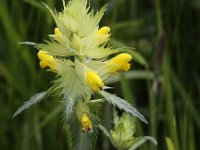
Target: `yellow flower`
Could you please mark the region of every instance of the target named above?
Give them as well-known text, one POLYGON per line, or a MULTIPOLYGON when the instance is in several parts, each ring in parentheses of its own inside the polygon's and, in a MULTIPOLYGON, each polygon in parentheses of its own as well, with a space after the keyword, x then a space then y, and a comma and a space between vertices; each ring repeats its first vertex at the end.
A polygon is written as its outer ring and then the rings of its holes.
POLYGON ((110 28, 106 26, 101 28, 97 31, 97 34, 108 34, 110 32, 110 28))
POLYGON ((87 113, 83 113, 81 118, 82 130, 84 133, 87 132, 92 132, 93 128, 92 130, 93 126, 92 128, 92 123, 89 118, 87 113))
POLYGON ((112 73, 122 70, 124 71, 128 71, 130 68, 131 64, 129 63, 132 59, 132 56, 131 55, 126 53, 121 53, 123 54, 120 54, 114 57, 108 61, 109 63, 109 71, 112 73))
POLYGON ((103 81, 102 80, 96 72, 92 71, 90 71, 86 72, 86 74, 87 84, 91 87, 94 92, 96 92, 100 90, 101 90, 104 85, 103 81))
POLYGON ((58 28, 54 28, 54 31, 55 35, 61 36, 62 34, 58 28))
POLYGON ((96 40, 97 40, 99 45, 100 45, 108 41, 110 36, 110 28, 106 26, 105 26, 101 28, 96 32, 96 40))
POLYGON ((40 60, 40 67, 43 68, 50 67, 51 69, 55 69, 56 65, 56 64, 55 60, 53 56, 47 54, 47 52, 40 50, 37 55, 40 60))

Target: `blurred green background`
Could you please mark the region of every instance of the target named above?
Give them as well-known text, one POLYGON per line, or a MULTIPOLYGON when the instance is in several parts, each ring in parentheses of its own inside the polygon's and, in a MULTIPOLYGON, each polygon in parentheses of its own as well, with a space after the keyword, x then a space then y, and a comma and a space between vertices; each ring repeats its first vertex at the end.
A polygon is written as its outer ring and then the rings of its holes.
MULTIPOLYGON (((108 9, 99 26, 111 26, 112 39, 108 44, 117 47, 122 47, 133 55, 132 69, 129 73, 121 75, 109 81, 111 86, 115 87, 113 92, 128 100, 148 119, 149 125, 138 122, 137 127, 137 136, 142 135, 150 135, 156 138, 158 142, 157 146, 148 143, 141 147, 142 150, 153 150, 157 149, 162 150, 169 149, 166 143, 166 137, 169 137, 172 143, 177 150, 195 150, 200 149, 199 138, 200 140, 200 33, 200 0, 105 0, 90 0, 91 7, 98 9, 108 2, 108 9), (133 47, 137 49, 131 49, 126 47, 133 47)), ((12 116, 16 109, 34 93, 44 91, 50 87, 54 74, 43 70, 39 68, 36 49, 29 46, 17 44, 18 42, 25 41, 32 41, 38 43, 49 37, 47 35, 52 33, 55 26, 53 19, 47 9, 41 4, 41 0, 0 0, 0 150, 62 150, 66 149, 70 150, 72 146, 73 134, 70 130, 69 126, 64 126, 62 104, 54 97, 50 98, 24 112, 13 119, 12 116)), ((106 137, 99 131, 91 149, 98 150, 109 150, 114 149, 106 137)), ((109 129, 112 124, 112 112, 110 107, 106 104, 103 109, 102 119, 109 129)), ((62 10, 62 4, 61 0, 43 0, 47 5, 58 10, 62 10)))

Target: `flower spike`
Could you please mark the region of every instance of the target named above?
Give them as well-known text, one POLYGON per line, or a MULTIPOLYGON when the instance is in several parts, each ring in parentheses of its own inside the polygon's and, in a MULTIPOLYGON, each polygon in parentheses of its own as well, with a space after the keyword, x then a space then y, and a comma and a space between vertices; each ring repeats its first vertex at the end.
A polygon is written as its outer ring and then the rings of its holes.
POLYGON ((56 79, 52 82, 53 84, 51 88, 46 92, 37 94, 31 98, 28 102, 21 106, 15 114, 18 114, 30 106, 39 102, 50 94, 55 93, 60 100, 60 101, 64 102, 66 118, 67 119, 74 115, 73 111, 75 110, 78 118, 82 126, 82 131, 87 133, 93 131, 93 126, 88 114, 92 114, 94 124, 96 113, 91 109, 99 105, 99 102, 91 99, 93 94, 98 94, 108 102, 114 106, 132 115, 137 117, 142 121, 146 123, 146 121, 142 115, 130 104, 124 100, 112 94, 105 92, 106 89, 103 81, 118 71, 128 71, 131 66, 129 62, 132 60, 132 56, 126 53, 122 53, 108 60, 113 54, 119 53, 119 50, 109 47, 106 43, 109 39, 111 34, 109 26, 105 26, 99 29, 99 23, 104 14, 106 7, 104 7, 97 11, 92 10, 88 4, 88 0, 70 0, 66 6, 64 0, 63 1, 64 7, 63 11, 59 12, 54 11, 47 7, 52 15, 57 27, 54 30, 54 34, 50 34, 50 40, 43 43, 34 45, 39 51, 37 55, 40 61, 40 68, 50 68, 50 71, 56 72, 56 79))

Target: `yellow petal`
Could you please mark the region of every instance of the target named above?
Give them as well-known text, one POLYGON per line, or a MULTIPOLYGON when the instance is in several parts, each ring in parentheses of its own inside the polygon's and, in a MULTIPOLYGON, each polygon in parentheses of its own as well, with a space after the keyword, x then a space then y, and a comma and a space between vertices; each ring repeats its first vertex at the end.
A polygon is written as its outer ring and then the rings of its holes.
POLYGON ((41 61, 45 61, 47 60, 50 61, 48 60, 52 61, 55 60, 53 56, 50 55, 46 52, 41 50, 41 51, 38 52, 38 57, 41 61))
POLYGON ((96 72, 92 71, 89 71, 86 73, 86 77, 88 85, 91 87, 94 92, 101 90, 104 85, 104 84, 102 80, 96 72))
POLYGON ((47 53, 47 52, 40 50, 37 55, 40 60, 40 66, 41 68, 50 67, 51 69, 55 69, 56 65, 56 61, 55 61, 54 57, 48 54, 47 53))
POLYGON ((46 56, 47 52, 40 50, 37 55, 40 60, 42 60, 44 56, 45 54, 46 56))
POLYGON ((106 26, 101 28, 97 31, 97 34, 108 34, 110 32, 110 28, 106 26))
POLYGON ((41 62, 39 63, 41 68, 45 68, 49 66, 43 61, 39 61, 41 62))
POLYGON ((130 65, 131 66, 129 62, 132 60, 132 56, 130 54, 124 53, 122 53, 114 57, 108 61, 110 64, 109 66, 110 72, 114 72, 122 70, 124 71, 128 71, 130 69, 130 65))

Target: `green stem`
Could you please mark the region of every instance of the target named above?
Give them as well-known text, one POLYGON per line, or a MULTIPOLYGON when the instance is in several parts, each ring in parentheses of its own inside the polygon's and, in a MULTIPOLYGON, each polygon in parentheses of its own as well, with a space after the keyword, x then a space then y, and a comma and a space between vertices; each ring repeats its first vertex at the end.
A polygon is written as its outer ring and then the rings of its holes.
POLYGON ((161 33, 163 29, 162 24, 163 26, 162 21, 161 10, 160 1, 159 0, 155 0, 155 5, 156 17, 157 23, 158 33, 161 33))

